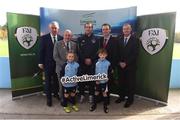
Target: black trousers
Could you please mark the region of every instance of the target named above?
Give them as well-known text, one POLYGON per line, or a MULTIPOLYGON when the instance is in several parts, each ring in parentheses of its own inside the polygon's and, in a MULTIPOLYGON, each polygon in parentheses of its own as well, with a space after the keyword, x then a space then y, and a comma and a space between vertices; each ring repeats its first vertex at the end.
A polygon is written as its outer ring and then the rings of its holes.
POLYGON ((89 92, 89 96, 90 95, 94 96, 95 92, 95 82, 93 81, 89 81, 91 82, 82 82, 78 83, 79 89, 79 93, 80 95, 84 95, 84 93, 86 89, 85 89, 87 85, 87 87, 89 92))
MULTIPOLYGON (((78 85, 79 94, 82 95, 84 95, 85 90, 86 86, 88 87, 89 95, 93 95, 94 97, 95 89, 95 82, 93 81, 89 81, 91 82, 79 82, 78 85)), ((86 74, 90 75, 94 75, 95 71, 94 73, 95 69, 94 71, 94 65, 86 66, 88 65, 81 65, 80 68, 80 75, 85 75, 86 74)))
POLYGON ((132 102, 134 101, 135 85, 135 78, 136 80, 135 71, 136 73, 135 69, 123 69, 119 68, 119 78, 120 78, 118 83, 119 87, 118 86, 119 90, 119 93, 118 91, 120 98, 124 99, 125 95, 126 96, 128 97, 127 101, 132 102))
POLYGON ((53 92, 56 96, 58 93, 59 88, 57 87, 59 87, 58 82, 57 74, 54 72, 53 74, 49 74, 45 72, 45 87, 47 99, 48 101, 52 101, 52 94, 53 92))

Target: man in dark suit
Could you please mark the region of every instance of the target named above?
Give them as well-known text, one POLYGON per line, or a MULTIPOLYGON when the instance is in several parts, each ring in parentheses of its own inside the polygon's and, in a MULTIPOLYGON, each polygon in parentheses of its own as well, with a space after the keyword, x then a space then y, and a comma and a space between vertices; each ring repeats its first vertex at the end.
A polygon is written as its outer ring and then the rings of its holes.
MULTIPOLYGON (((108 54, 107 59, 111 64, 112 69, 116 68, 115 67, 116 62, 115 59, 116 52, 115 50, 117 43, 116 39, 111 35, 111 27, 108 23, 104 23, 102 26, 102 35, 103 35, 100 39, 100 44, 101 48, 102 48, 106 49, 108 54)), ((111 85, 113 77, 112 73, 109 74, 109 79, 108 83, 109 89, 111 89, 111 85)), ((99 98, 99 102, 100 100, 102 98, 99 98)), ((108 94, 109 96, 109 91, 108 94)))
POLYGON ((49 24, 50 33, 47 34, 42 36, 40 40, 40 48, 39 55, 40 57, 38 67, 39 65, 39 68, 44 70, 45 72, 45 85, 47 100, 47 106, 52 106, 52 93, 54 93, 54 96, 58 98, 59 98, 58 93, 58 83, 57 76, 55 70, 56 65, 54 60, 53 57, 53 50, 55 42, 63 39, 64 38, 59 35, 58 34, 59 28, 59 24, 55 21, 54 21, 49 24))
POLYGON ((130 107, 131 103, 132 105, 134 100, 135 84, 136 65, 136 61, 138 53, 138 39, 137 39, 131 34, 132 30, 131 25, 127 23, 123 25, 123 35, 118 38, 118 51, 117 49, 118 58, 119 74, 119 79, 120 77, 119 84, 119 89, 120 87, 119 94, 119 98, 114 102, 119 103, 125 100, 125 96, 127 96, 128 97, 126 102, 124 106, 125 108, 130 107))
POLYGON ((101 48, 102 48, 106 49, 108 54, 107 58, 108 62, 109 60, 113 68, 115 65, 115 54, 116 56, 115 51, 116 53, 115 49, 116 51, 115 47, 116 49, 115 45, 118 43, 116 43, 116 39, 110 34, 111 32, 111 26, 108 24, 106 23, 102 25, 102 31, 103 37, 100 38, 100 42, 101 48))

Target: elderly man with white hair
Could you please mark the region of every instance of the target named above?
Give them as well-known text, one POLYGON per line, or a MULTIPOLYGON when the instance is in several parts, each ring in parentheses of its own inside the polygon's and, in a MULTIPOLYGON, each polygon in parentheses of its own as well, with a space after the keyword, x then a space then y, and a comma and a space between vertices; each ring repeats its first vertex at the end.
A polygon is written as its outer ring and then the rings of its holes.
POLYGON ((61 78, 60 73, 61 70, 63 65, 66 61, 66 56, 68 52, 72 52, 75 53, 76 57, 75 61, 76 60, 77 62, 77 44, 73 41, 72 40, 73 34, 71 30, 67 29, 64 32, 63 36, 63 40, 56 42, 55 47, 54 45, 54 50, 53 55, 54 59, 56 62, 56 72, 58 76, 59 84, 59 88, 61 101, 62 107, 63 105, 63 99, 62 95, 63 97, 62 85, 60 81, 61 78))
POLYGON ((54 97, 58 98, 59 99, 58 91, 59 89, 57 75, 55 71, 56 64, 53 58, 53 52, 54 46, 56 42, 62 40, 63 38, 62 36, 58 35, 59 31, 59 26, 58 22, 54 21, 52 21, 49 25, 49 27, 50 33, 49 33, 45 35, 41 36, 40 42, 39 57, 39 65, 38 63, 39 68, 44 70, 45 74, 45 85, 47 100, 47 106, 51 107, 52 105, 52 93, 54 93, 54 97))

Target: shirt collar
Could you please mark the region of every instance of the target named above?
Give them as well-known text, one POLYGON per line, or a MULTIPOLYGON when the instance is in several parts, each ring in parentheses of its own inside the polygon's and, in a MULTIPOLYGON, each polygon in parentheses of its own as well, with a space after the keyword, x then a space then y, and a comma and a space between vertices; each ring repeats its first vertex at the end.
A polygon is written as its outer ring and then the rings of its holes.
POLYGON ((72 64, 74 64, 74 61, 71 62, 67 61, 67 63, 72 64))
POLYGON ((104 39, 109 40, 111 36, 110 34, 109 36, 105 38, 104 36, 104 39))
POLYGON ((129 39, 129 38, 132 36, 130 35, 127 37, 124 36, 124 40, 126 37, 128 41, 129 39))
POLYGON ((102 62, 106 60, 106 59, 101 60, 99 57, 98 61, 102 61, 102 62))
POLYGON ((57 41, 57 35, 53 36, 51 32, 50 35, 53 40, 53 38, 54 36, 57 41))

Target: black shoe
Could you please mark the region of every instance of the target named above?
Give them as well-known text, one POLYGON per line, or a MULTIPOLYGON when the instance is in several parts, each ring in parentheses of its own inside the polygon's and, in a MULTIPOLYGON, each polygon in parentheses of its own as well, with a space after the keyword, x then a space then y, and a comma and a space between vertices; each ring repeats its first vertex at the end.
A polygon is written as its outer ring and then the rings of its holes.
POLYGON ((125 105, 124 103, 124 108, 126 108, 130 107, 133 103, 133 102, 126 101, 125 105))
POLYGON ((89 111, 91 111, 91 112, 95 110, 96 109, 96 105, 94 103, 92 106, 91 104, 89 111))
POLYGON ((119 99, 115 100, 115 103, 120 103, 124 101, 126 99, 121 98, 117 98, 119 99))
POLYGON ((52 101, 47 101, 47 106, 51 107, 52 105, 52 101))
POLYGON ((104 112, 107 113, 109 112, 109 110, 107 106, 104 106, 104 112))
POLYGON ((58 94, 54 94, 53 96, 58 100, 60 100, 60 98, 58 94))

